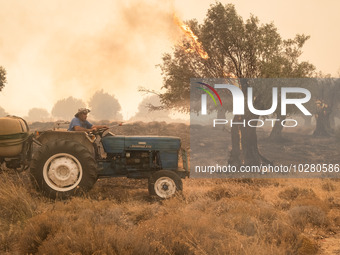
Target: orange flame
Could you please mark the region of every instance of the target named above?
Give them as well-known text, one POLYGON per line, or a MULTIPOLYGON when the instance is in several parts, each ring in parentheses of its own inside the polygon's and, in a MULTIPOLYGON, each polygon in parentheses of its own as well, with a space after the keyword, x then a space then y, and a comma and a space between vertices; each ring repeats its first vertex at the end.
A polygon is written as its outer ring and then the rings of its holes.
POLYGON ((204 50, 201 43, 198 40, 198 38, 193 32, 188 25, 184 24, 174 13, 174 21, 181 29, 187 37, 188 39, 189 37, 190 48, 185 49, 186 52, 197 52, 200 56, 200 57, 204 59, 208 59, 209 57, 207 53, 204 50))

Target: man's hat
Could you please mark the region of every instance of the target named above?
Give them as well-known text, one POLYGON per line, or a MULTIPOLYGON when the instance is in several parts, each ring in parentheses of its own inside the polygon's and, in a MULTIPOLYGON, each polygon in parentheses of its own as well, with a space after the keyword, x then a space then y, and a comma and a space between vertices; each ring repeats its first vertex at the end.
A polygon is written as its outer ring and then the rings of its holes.
POLYGON ((77 114, 76 112, 75 117, 78 117, 80 113, 82 113, 86 114, 90 112, 90 110, 86 108, 79 108, 77 114))

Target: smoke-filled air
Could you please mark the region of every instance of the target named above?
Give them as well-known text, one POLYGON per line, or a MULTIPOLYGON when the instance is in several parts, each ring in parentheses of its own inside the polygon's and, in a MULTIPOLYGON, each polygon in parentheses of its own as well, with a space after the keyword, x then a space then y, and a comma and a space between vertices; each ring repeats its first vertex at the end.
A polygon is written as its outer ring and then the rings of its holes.
MULTIPOLYGON (((156 66, 162 63, 162 54, 172 51, 172 47, 184 37, 192 33, 179 28, 188 20, 195 19, 202 21, 210 4, 215 1, 207 0, 198 2, 191 0, 186 1, 172 0, 161 1, 151 0, 140 0, 118 1, 105 0, 98 2, 88 0, 58 1, 42 1, 38 0, 24 1, 16 0, 12 1, 0 0, 0 65, 7 70, 7 82, 0 94, 0 113, 29 117, 29 111, 36 108, 46 110, 54 120, 59 117, 51 115, 56 102, 72 97, 83 102, 89 108, 89 101, 98 90, 115 97, 121 108, 119 113, 126 121, 137 113, 139 103, 149 95, 138 92, 139 86, 150 90, 161 91, 163 84, 161 69, 156 66)), ((311 36, 301 57, 314 63, 319 71, 338 77, 340 68, 338 61, 340 39, 337 31, 339 2, 328 0, 324 2, 314 1, 268 1, 264 0, 252 1, 232 1, 241 15, 246 20, 252 12, 260 18, 261 22, 274 22, 283 38, 291 38, 298 33, 304 33, 311 36)), ((201 47, 199 42, 191 47, 196 50, 201 47)), ((201 49, 204 58, 205 52, 201 49)))
POLYGON ((146 87, 159 90, 162 82, 160 71, 156 66, 160 61, 162 53, 171 48, 171 44, 179 37, 181 32, 173 20, 173 8, 171 2, 143 1, 103 1, 99 3, 92 1, 41 1, 17 2, 2 1, 0 11, 1 20, 0 51, 1 65, 6 66, 8 83, 0 96, 0 105, 7 113, 25 116, 31 108, 43 108, 50 112, 56 103, 71 96, 83 101, 87 104, 97 91, 114 95, 122 108, 121 113, 125 118, 130 117, 137 111, 138 105, 142 100, 143 94, 138 91, 138 87, 146 87))

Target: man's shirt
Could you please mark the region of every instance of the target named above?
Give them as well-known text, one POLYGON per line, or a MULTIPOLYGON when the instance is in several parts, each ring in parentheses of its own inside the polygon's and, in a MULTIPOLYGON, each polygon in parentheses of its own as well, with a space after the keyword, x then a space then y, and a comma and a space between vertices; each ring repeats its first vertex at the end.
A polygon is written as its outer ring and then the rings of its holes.
POLYGON ((73 118, 69 126, 68 131, 75 131, 74 128, 75 126, 79 126, 87 129, 91 129, 93 125, 89 122, 87 120, 83 121, 82 122, 79 118, 75 117, 76 118, 73 118))

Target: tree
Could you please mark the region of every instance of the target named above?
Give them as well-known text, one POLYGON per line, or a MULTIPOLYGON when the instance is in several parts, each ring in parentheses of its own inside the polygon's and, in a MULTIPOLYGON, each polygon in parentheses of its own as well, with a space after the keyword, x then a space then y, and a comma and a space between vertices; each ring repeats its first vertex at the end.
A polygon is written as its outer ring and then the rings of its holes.
POLYGON ((31 122, 38 121, 47 121, 50 116, 49 112, 45 109, 41 108, 33 108, 29 110, 28 115, 26 120, 31 122))
MULTIPOLYGON (((278 78, 303 78, 310 77, 314 74, 315 66, 307 62, 299 62, 298 60, 302 53, 302 48, 307 40, 311 37, 308 36, 300 35, 296 35, 295 39, 283 40, 284 51, 276 57, 276 61, 268 64, 268 71, 263 72, 266 73, 268 72, 267 77, 278 78)), ((277 118, 281 121, 276 122, 269 136, 270 140, 275 141, 283 141, 282 133, 283 127, 280 123, 286 119, 286 115, 284 116, 280 114, 281 110, 281 107, 278 107, 275 113, 277 118)), ((289 108, 288 113, 295 113, 296 108, 289 108)))
POLYGON ((4 110, 1 106, 0 109, 0 117, 3 117, 8 115, 8 114, 5 110, 5 108, 4 110))
POLYGON ((6 77, 6 71, 1 65, 0 68, 0 91, 1 91, 7 82, 6 77))
POLYGON ((121 108, 121 107, 118 101, 114 96, 104 92, 105 91, 101 90, 95 93, 92 97, 89 102, 89 106, 91 110, 91 114, 93 115, 95 119, 100 120, 122 120, 123 118, 121 112, 120 114, 121 108))
MULTIPOLYGON (((314 67, 307 62, 299 62, 298 58, 305 41, 310 37, 303 35, 298 35, 293 39, 283 41, 272 23, 259 25, 259 19, 252 15, 245 23, 237 13, 234 6, 230 4, 223 6, 220 2, 210 6, 203 24, 199 24, 194 19, 187 23, 197 36, 209 58, 205 59, 200 57, 196 52, 188 51, 189 44, 184 40, 181 44, 175 45, 173 54, 164 54, 163 63, 160 65, 164 81, 163 87, 166 91, 160 95, 162 104, 166 107, 189 112, 190 78, 195 77, 213 77, 217 78, 232 77, 239 79, 238 85, 244 94, 251 85, 246 78, 301 77, 308 76, 314 67)), ((232 140, 232 149, 230 155, 229 162, 234 165, 257 165, 270 162, 259 153, 257 142, 256 128, 238 126, 234 125, 231 130, 232 140)), ((243 116, 238 115, 233 117, 235 122, 259 118, 247 110, 243 116)), ((263 103, 268 97, 268 93, 261 93, 254 100, 254 105, 265 107, 263 103)))
POLYGON ((331 118, 334 118, 334 114, 338 109, 339 104, 338 99, 340 95, 340 79, 327 78, 318 79, 318 86, 316 86, 316 90, 314 94, 317 95, 313 99, 316 105, 315 110, 314 108, 316 123, 316 127, 313 134, 315 136, 321 136, 328 137, 333 135, 334 131, 331 125, 331 118))
POLYGON ((53 117, 60 118, 66 120, 71 120, 74 116, 74 115, 80 107, 81 108, 86 107, 86 105, 81 99, 77 99, 73 97, 69 97, 66 99, 62 99, 57 101, 53 107, 51 112, 53 117))
POLYGON ((163 120, 161 119, 166 120, 170 118, 169 116, 170 112, 169 110, 159 110, 157 107, 161 105, 160 100, 160 99, 157 95, 153 95, 148 97, 147 97, 139 104, 137 113, 129 120, 134 121, 154 121, 159 120, 157 121, 163 120))
MULTIPOLYGON (((298 115, 305 119, 304 125, 306 125, 306 120, 311 120, 311 116, 306 116, 294 105, 287 105, 286 108, 287 115, 281 115, 281 104, 277 104, 279 105, 274 113, 275 117, 278 120, 275 124, 269 136, 269 140, 276 142, 283 142, 288 140, 282 136, 283 125, 282 127, 281 123, 290 115, 298 115)), ((306 88, 310 91, 314 89, 316 83, 315 79, 302 79, 302 77, 296 77, 298 78, 286 79, 281 79, 277 82, 279 83, 277 87, 297 87, 306 88)), ((314 102, 310 101, 303 105, 308 109, 314 108, 314 102)), ((297 98, 300 96, 295 93, 290 93, 292 98, 297 98)), ((279 91, 279 98, 281 97, 281 93, 279 91)))

